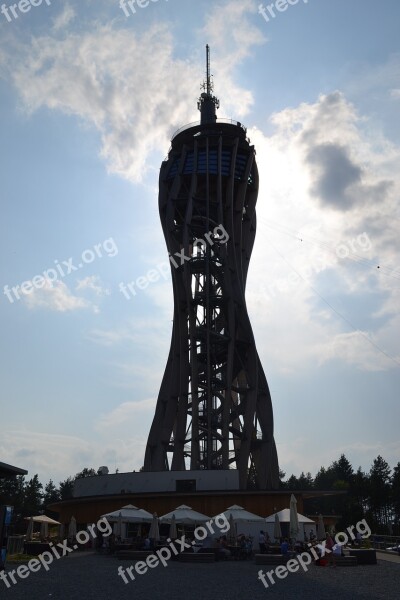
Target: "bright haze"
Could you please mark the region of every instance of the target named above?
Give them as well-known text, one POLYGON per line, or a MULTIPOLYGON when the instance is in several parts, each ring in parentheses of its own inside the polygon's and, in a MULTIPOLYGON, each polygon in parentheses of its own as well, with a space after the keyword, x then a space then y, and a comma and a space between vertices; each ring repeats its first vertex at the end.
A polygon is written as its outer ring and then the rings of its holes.
POLYGON ((260 181, 257 235, 248 279, 247 300, 257 346, 271 390, 280 467, 288 474, 319 470, 344 453, 355 467, 368 468, 379 453, 394 467, 400 457, 399 332, 400 51, 398 29, 400 6, 398 0, 334 0, 301 0, 265 19, 254 0, 159 0, 126 15, 117 0, 70 0, 37 6, 24 13, 0 15, 1 237, 1 386, 0 459, 38 473, 41 481, 65 479, 86 467, 109 466, 110 472, 140 469, 169 348, 173 305, 170 275, 139 279, 168 260, 158 213, 158 173, 175 129, 198 119, 197 102, 205 72, 205 44, 210 44, 215 93, 222 101, 218 116, 244 122, 257 152, 260 181), (136 295, 122 293, 119 285, 131 283, 136 295))

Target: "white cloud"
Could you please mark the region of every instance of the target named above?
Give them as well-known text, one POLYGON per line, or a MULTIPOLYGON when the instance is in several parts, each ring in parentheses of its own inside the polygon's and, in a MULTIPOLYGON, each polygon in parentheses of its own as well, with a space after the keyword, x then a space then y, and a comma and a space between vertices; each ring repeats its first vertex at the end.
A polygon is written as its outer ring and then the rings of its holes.
POLYGON ((74 19, 76 15, 75 10, 67 3, 63 8, 62 12, 54 19, 54 23, 53 28, 56 32, 67 27, 74 19))
POLYGON ((81 297, 73 295, 65 283, 60 281, 52 282, 46 279, 44 286, 39 289, 35 288, 28 294, 22 296, 23 301, 31 309, 48 309, 57 312, 68 312, 83 309, 92 308, 94 312, 98 312, 98 307, 93 304, 89 301, 81 297))
MULTIPOLYGON (((320 354, 320 364, 335 359, 341 360, 362 370, 373 371, 384 371, 392 368, 395 364, 393 360, 384 354, 378 350, 379 345, 375 339, 366 332, 357 331, 348 333, 339 334, 319 348, 320 354), (367 343, 369 338, 372 343, 367 343)), ((400 366, 400 357, 394 357, 400 366)))
POLYGON ((78 281, 75 289, 78 291, 81 290, 87 290, 92 291, 98 296, 110 295, 110 291, 108 289, 104 288, 98 276, 90 276, 78 281))
POLYGON ((45 484, 51 477, 56 484, 70 476, 74 476, 85 467, 91 467, 96 469, 101 465, 108 465, 112 473, 117 466, 120 472, 128 472, 142 467, 146 441, 142 435, 131 431, 128 437, 124 431, 119 437, 118 429, 114 429, 112 433, 112 439, 109 438, 109 430, 106 428, 104 438, 100 431, 96 438, 90 441, 75 435, 64 435, 56 433, 50 433, 45 430, 40 432, 28 430, 9 430, 1 432, 0 454, 3 460, 28 470, 28 479, 38 472, 40 481, 45 484))
POLYGON ((395 271, 399 247, 395 215, 400 182, 396 164, 400 157, 400 149, 382 137, 378 143, 364 131, 364 120, 340 92, 320 97, 314 104, 303 104, 272 115, 275 133, 267 138, 260 130, 254 129, 248 132, 257 150, 257 160, 260 172, 260 192, 257 206, 258 226, 248 283, 248 303, 259 349, 266 365, 288 374, 310 367, 323 356, 326 361, 338 360, 362 370, 390 369, 396 366, 365 338, 369 338, 396 359, 399 351, 391 332, 395 326, 396 289, 398 278, 395 271), (308 159, 311 153, 328 144, 343 149, 349 160, 349 168, 359 170, 361 176, 346 207, 331 191, 337 186, 337 192, 343 191, 335 179, 345 174, 346 161, 342 162, 342 172, 336 155, 326 155, 322 175, 308 159), (316 291, 347 319, 342 319, 320 297, 316 291), (376 306, 386 307, 379 321, 376 306), (349 320, 356 330, 366 331, 366 337, 352 331, 349 320), (352 306, 362 298, 362 304, 356 312, 352 306))
POLYGON ((249 56, 254 48, 265 43, 266 39, 261 29, 252 23, 250 15, 257 13, 257 8, 252 0, 231 1, 214 4, 213 8, 207 13, 205 26, 201 30, 202 39, 208 39, 212 52, 211 69, 217 83, 216 95, 218 96, 218 90, 223 90, 222 103, 220 116, 226 116, 241 119, 248 113, 253 103, 253 94, 248 90, 238 87, 233 78, 234 69, 249 56))
POLYGON ((155 407, 155 397, 135 402, 125 402, 107 414, 99 416, 94 426, 96 431, 115 434, 116 432, 121 430, 121 426, 126 426, 127 422, 131 426, 135 424, 135 420, 141 412, 148 412, 149 416, 153 416, 155 407))
MULTIPOLYGON (((101 155, 106 162, 109 171, 133 181, 142 181, 150 167, 147 160, 153 150, 163 151, 168 147, 170 135, 183 124, 199 119, 196 107, 200 74, 204 71, 204 59, 190 57, 186 60, 174 59, 174 43, 168 24, 151 25, 144 33, 122 28, 115 22, 104 25, 97 24, 83 32, 58 36, 58 30, 68 25, 74 15, 74 10, 67 5, 56 21, 52 34, 33 38, 29 43, 13 40, 13 51, 4 48, 1 64, 3 70, 16 87, 21 99, 23 108, 30 113, 44 107, 78 117, 96 128, 101 134, 101 155)), ((225 90, 226 110, 240 117, 247 112, 252 102, 252 94, 234 83, 231 75, 233 67, 246 57, 253 46, 263 43, 263 37, 258 28, 250 23, 245 13, 255 10, 249 0, 214 7, 209 13, 205 30, 210 37, 220 57, 214 63, 218 77, 218 87, 225 90), (229 41, 229 53, 220 36, 229 41)))

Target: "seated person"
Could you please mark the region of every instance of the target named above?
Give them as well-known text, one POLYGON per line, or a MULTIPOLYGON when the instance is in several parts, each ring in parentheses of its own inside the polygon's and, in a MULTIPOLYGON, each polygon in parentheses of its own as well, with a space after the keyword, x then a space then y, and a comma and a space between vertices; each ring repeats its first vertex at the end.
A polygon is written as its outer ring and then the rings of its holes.
POLYGON ((212 552, 213 545, 214 541, 210 533, 208 532, 206 537, 203 541, 202 546, 199 550, 200 553, 205 553, 212 552))
POLYGON ((231 554, 230 550, 227 548, 228 544, 226 536, 222 536, 219 540, 219 544, 218 551, 219 555, 225 558, 230 558, 231 554))
POLYGON ((331 565, 333 562, 333 566, 336 567, 336 561, 337 557, 341 557, 343 555, 342 550, 342 545, 340 544, 335 544, 332 549, 332 554, 331 565))
POLYGON ((149 538, 147 536, 144 541, 143 549, 144 548, 146 550, 150 550, 151 548, 151 542, 149 538))
POLYGON ((281 544, 281 554, 283 555, 287 555, 289 550, 289 545, 288 540, 286 537, 281 544))

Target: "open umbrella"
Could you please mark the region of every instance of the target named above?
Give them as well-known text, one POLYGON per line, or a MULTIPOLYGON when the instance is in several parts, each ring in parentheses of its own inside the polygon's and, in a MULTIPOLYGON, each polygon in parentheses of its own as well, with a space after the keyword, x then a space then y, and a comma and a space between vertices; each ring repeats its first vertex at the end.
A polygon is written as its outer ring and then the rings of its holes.
POLYGON ((153 514, 153 519, 151 525, 149 533, 149 539, 153 539, 156 542, 160 540, 159 526, 158 522, 158 518, 156 513, 153 514))
POLYGON ((224 512, 219 514, 224 514, 228 522, 231 514, 235 523, 258 523, 262 526, 265 522, 265 519, 262 517, 246 510, 242 507, 238 505, 233 505, 227 508, 224 512))
POLYGON ((118 510, 102 515, 102 518, 106 518, 110 523, 116 523, 120 518, 120 514, 122 517, 122 522, 129 523, 151 523, 153 519, 153 515, 145 510, 144 510, 130 504, 125 506, 118 510))
POLYGON ((322 515, 320 514, 318 518, 317 531, 317 539, 320 540, 325 540, 326 537, 325 528, 322 515))
POLYGON ((69 524, 68 531, 68 539, 73 539, 76 537, 77 531, 77 525, 75 517, 72 516, 71 520, 69 524))
POLYGON ((274 533, 273 533, 275 540, 279 540, 282 538, 282 534, 281 529, 279 517, 278 513, 275 513, 274 528, 274 533))
POLYGON ((25 520, 30 520, 31 518, 34 523, 46 523, 50 525, 60 525, 60 522, 57 521, 45 515, 38 515, 40 516, 25 517, 25 520))
POLYGON ((290 537, 296 540, 299 533, 299 524, 297 510, 297 501, 294 495, 292 493, 290 501, 290 523, 289 527, 290 537))
POLYGON ((210 517, 194 510, 190 507, 185 505, 181 505, 172 511, 160 517, 160 521, 163 523, 170 523, 174 515, 175 517, 176 523, 189 525, 193 524, 206 522, 210 520, 210 517))
POLYGON ((169 536, 172 541, 178 537, 177 535, 176 520, 175 515, 173 515, 171 520, 169 532, 169 536))
POLYGON ((26 539, 27 541, 31 541, 33 536, 34 522, 32 517, 31 516, 29 520, 28 529, 26 535, 26 539))

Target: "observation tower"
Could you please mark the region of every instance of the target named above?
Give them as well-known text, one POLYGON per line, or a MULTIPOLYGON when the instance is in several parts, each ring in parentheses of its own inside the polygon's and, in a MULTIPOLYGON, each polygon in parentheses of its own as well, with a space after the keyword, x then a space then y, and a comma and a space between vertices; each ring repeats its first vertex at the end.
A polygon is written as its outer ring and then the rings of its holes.
POLYGON ((146 448, 144 472, 238 470, 239 489, 273 490, 279 488, 279 468, 273 433, 273 412, 268 384, 257 351, 245 299, 247 274, 256 233, 256 207, 259 177, 254 148, 248 139, 245 127, 241 123, 217 118, 218 100, 213 94, 213 84, 210 69, 210 49, 206 46, 207 73, 198 105, 201 116, 200 122, 185 126, 174 135, 168 157, 162 164, 159 179, 159 214, 170 258, 174 301, 172 339, 166 367, 146 448))

